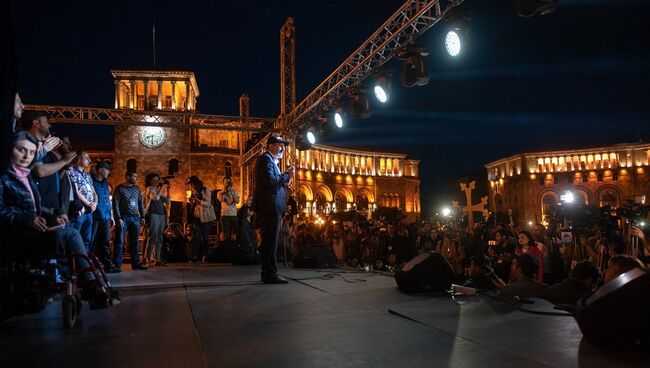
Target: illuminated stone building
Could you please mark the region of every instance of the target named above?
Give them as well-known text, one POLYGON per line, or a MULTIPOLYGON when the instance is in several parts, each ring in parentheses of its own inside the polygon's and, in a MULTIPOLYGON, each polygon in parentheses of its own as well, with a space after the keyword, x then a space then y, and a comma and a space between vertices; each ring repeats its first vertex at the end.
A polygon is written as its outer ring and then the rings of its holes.
POLYGON ((412 221, 420 214, 419 161, 410 159, 402 154, 374 151, 363 149, 353 149, 321 145, 314 145, 311 150, 297 152, 296 160, 298 168, 296 186, 299 193, 298 198, 299 207, 304 214, 309 215, 316 213, 328 213, 353 209, 368 215, 379 206, 400 208, 412 221))
MULTIPOLYGON (((186 193, 185 179, 192 175, 199 176, 209 188, 221 188, 222 178, 228 174, 245 201, 250 189, 250 178, 242 178, 240 172, 251 173, 251 169, 241 170, 242 155, 249 134, 237 131, 201 129, 185 127, 157 127, 155 123, 161 112, 197 112, 199 90, 193 71, 164 71, 112 70, 115 81, 115 108, 151 111, 152 126, 128 125, 116 125, 113 152, 91 152, 94 158, 111 159, 113 163, 112 184, 116 185, 123 181, 126 170, 136 170, 140 176, 140 186, 148 173, 156 173, 162 176, 175 175, 172 181, 172 200, 183 201, 186 193)), ((309 150, 299 151, 292 147, 292 155, 298 167, 295 186, 300 209, 304 215, 324 214, 353 209, 369 214, 378 206, 398 207, 412 220, 420 214, 419 161, 409 159, 402 154, 318 145, 309 150)))
POLYGON ((241 133, 234 131, 163 127, 155 126, 155 111, 166 111, 197 112, 197 100, 200 94, 194 73, 189 71, 111 70, 112 75, 115 79, 115 108, 120 109, 130 109, 152 111, 152 126, 122 125, 115 126, 113 169, 114 185, 122 181, 127 170, 136 170, 142 180, 149 173, 156 173, 162 176, 175 175, 172 181, 172 199, 179 201, 183 200, 186 191, 185 180, 192 175, 197 175, 209 188, 221 188, 222 179, 228 171, 235 180, 239 179, 239 165, 241 133))
POLYGON ((630 198, 639 201, 650 194, 650 174, 648 165, 650 157, 650 143, 638 143, 636 144, 623 144, 587 149, 526 153, 504 158, 485 165, 490 185, 490 210, 500 212, 512 210, 517 226, 522 227, 528 221, 545 222, 553 207, 562 201, 565 194, 571 193, 576 203, 583 203, 595 209, 607 205, 617 207, 630 198))

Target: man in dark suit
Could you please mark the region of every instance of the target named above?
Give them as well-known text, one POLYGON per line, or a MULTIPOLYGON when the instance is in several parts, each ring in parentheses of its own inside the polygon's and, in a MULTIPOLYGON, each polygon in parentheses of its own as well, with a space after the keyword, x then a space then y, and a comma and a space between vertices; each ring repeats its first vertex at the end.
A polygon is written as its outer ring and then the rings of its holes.
POLYGON ((276 135, 272 135, 267 139, 266 152, 257 158, 255 166, 255 176, 253 204, 253 208, 257 215, 259 225, 261 229, 261 281, 266 284, 285 284, 289 282, 277 275, 277 262, 276 258, 281 221, 286 208, 286 191, 285 187, 291 180, 295 172, 294 166, 290 166, 286 173, 281 172, 278 165, 289 142, 276 135))

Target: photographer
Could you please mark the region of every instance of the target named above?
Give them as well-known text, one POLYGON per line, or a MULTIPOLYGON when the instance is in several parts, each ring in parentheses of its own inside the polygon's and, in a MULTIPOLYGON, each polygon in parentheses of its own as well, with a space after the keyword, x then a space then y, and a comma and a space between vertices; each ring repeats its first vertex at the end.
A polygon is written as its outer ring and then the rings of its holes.
POLYGON ((216 195, 221 203, 221 222, 224 235, 224 242, 228 242, 232 239, 231 234, 233 233, 237 236, 237 228, 238 224, 237 219, 237 203, 239 202, 240 198, 239 192, 233 188, 233 183, 230 177, 225 177, 223 180, 223 190, 216 195))
POLYGON ((159 266, 165 264, 162 255, 162 251, 163 235, 166 224, 166 204, 170 202, 170 189, 171 185, 168 180, 161 181, 157 174, 150 174, 146 181, 147 188, 145 192, 145 213, 148 235, 148 243, 146 249, 145 265, 154 265, 159 266), (156 261, 152 256, 155 249, 156 261), (164 189, 166 195, 162 195, 164 189))
POLYGON ((638 254, 635 256, 642 262, 647 265, 650 264, 650 242, 646 240, 645 229, 639 225, 639 227, 635 226, 631 226, 629 234, 630 236, 630 244, 636 237, 636 241, 638 246, 638 254))

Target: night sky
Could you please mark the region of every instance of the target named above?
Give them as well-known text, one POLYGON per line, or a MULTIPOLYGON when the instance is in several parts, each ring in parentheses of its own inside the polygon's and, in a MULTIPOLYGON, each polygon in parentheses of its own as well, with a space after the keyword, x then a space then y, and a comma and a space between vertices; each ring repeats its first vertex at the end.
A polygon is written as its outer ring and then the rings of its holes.
MULTIPOLYGON (((386 65, 396 70, 391 99, 385 106, 374 105, 372 119, 347 122, 345 132, 327 138, 326 143, 400 151, 421 160, 422 209, 426 216, 449 200, 453 181, 467 175, 486 175, 482 165, 503 157, 527 151, 578 148, 650 140, 650 1, 565 0, 554 14, 533 18, 517 17, 513 0, 466 0, 462 8, 471 11, 470 42, 461 58, 450 58, 443 49, 444 23, 437 24, 416 41, 431 48, 427 62, 432 81, 424 88, 403 88, 399 82, 399 61, 393 60, 386 65)), ((151 24, 156 19, 157 67, 195 71, 200 91, 197 108, 203 113, 238 115, 238 96, 243 93, 250 95, 252 116, 273 117, 279 113, 279 29, 288 16, 293 16, 297 30, 297 89, 299 101, 309 93, 390 16, 403 2, 394 0, 300 1, 110 1, 14 1, 20 89, 26 103, 77 106, 113 107, 114 89, 110 69, 153 67, 151 24)), ((93 134, 77 125, 72 132, 73 144, 84 139, 101 148, 112 143, 104 138, 113 128, 93 126, 93 134)), ((59 132, 69 132, 71 127, 58 127, 59 132)))

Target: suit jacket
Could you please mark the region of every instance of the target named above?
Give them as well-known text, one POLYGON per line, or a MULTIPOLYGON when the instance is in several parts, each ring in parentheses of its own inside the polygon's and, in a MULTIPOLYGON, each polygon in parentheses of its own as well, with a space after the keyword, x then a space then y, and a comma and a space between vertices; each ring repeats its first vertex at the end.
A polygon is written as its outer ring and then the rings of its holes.
POLYGON ((286 208, 286 193, 285 186, 290 180, 290 175, 287 173, 282 174, 269 153, 264 153, 257 158, 255 165, 255 175, 253 203, 253 211, 263 214, 278 215, 282 216, 286 208))

